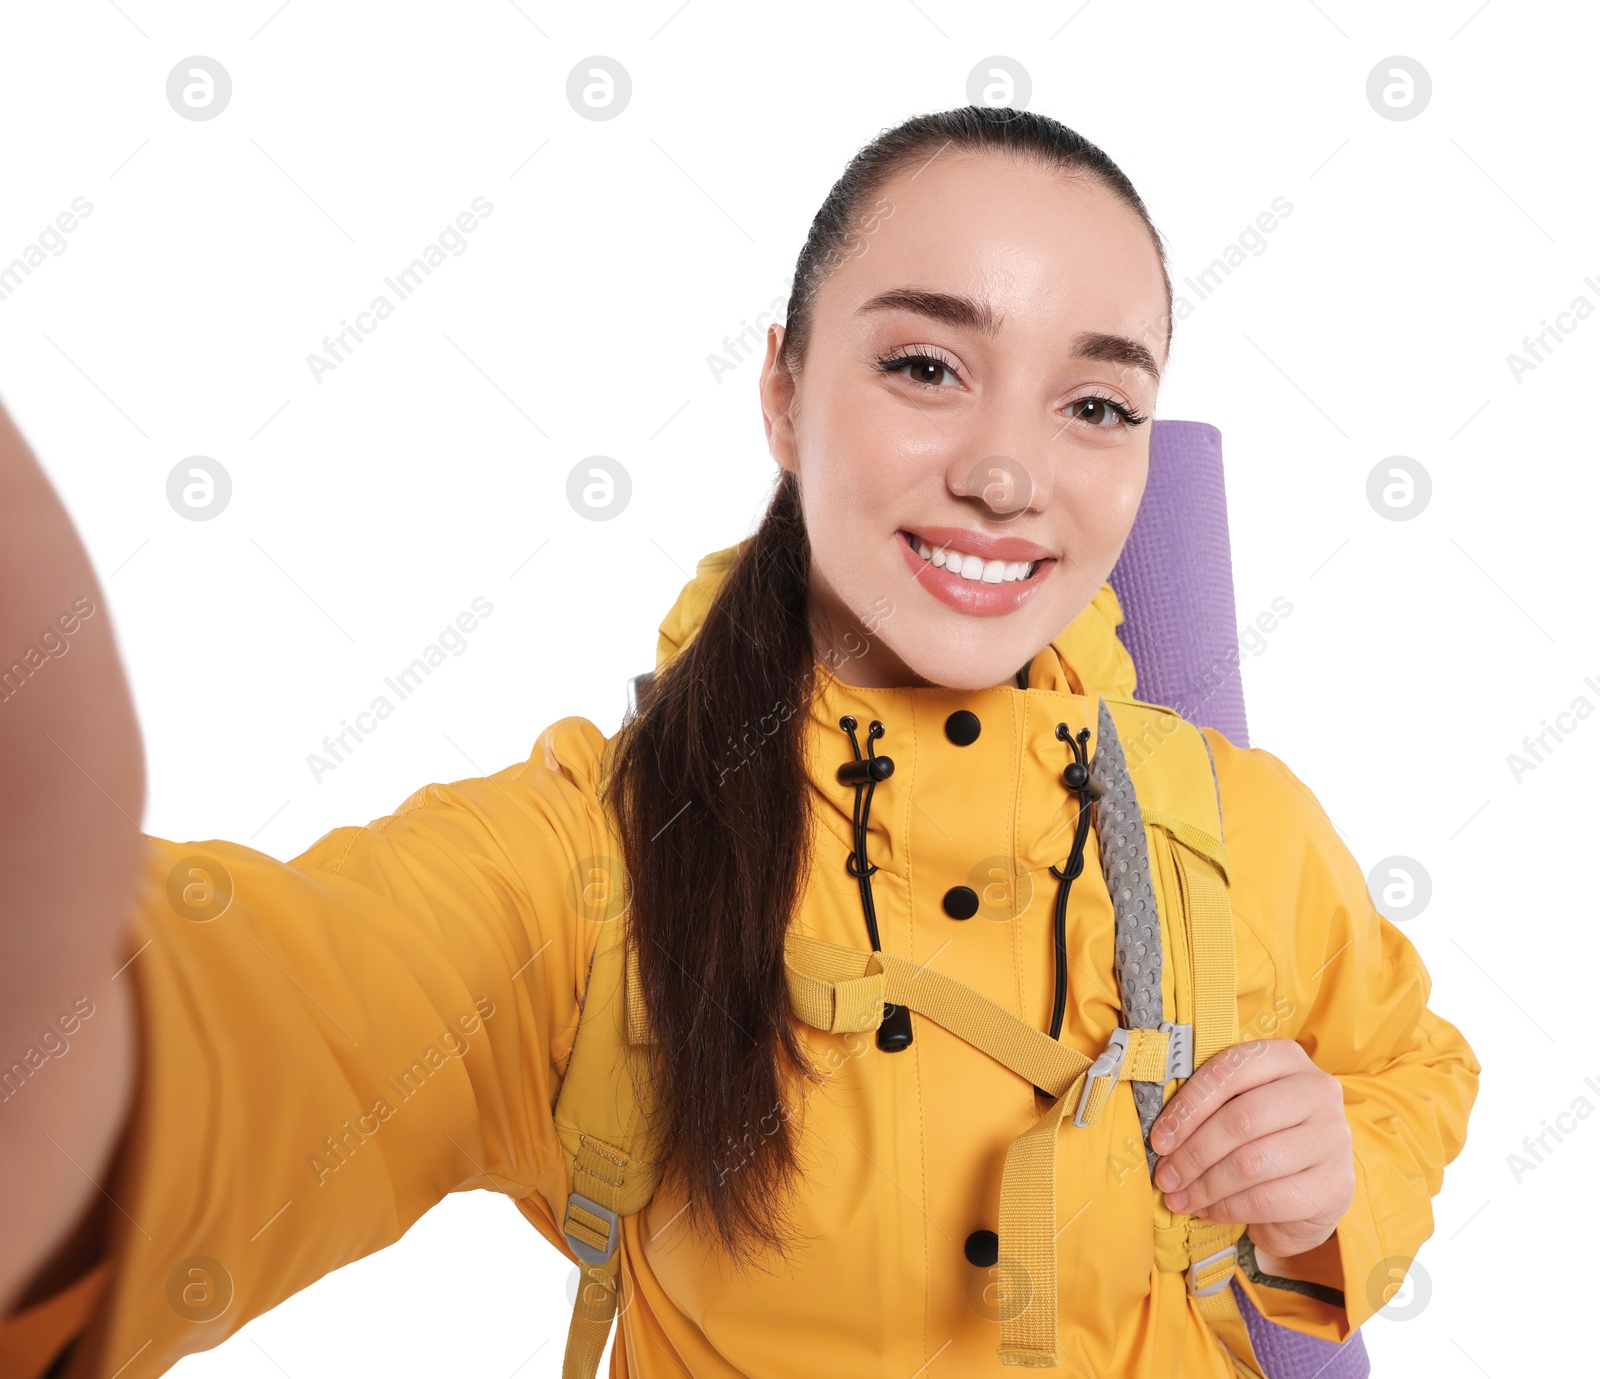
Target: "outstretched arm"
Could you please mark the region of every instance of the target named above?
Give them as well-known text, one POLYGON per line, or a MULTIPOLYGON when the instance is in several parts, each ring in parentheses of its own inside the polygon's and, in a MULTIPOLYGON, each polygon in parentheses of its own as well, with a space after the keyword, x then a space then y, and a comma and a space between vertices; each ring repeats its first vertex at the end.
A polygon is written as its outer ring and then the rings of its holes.
POLYGON ((590 786, 603 735, 585 720, 565 719, 544 732, 529 760, 486 777, 423 787, 386 818, 334 830, 289 863, 225 839, 185 843, 146 837, 135 907, 124 941, 139 1034, 136 1090, 125 1133, 104 1176, 83 1299, 63 1304, 66 1316, 0 1319, 0 1371, 10 1376, 8 1347, 59 1348, 79 1336, 68 1373, 75 1379, 134 1379, 163 1372, 183 1354, 217 1345, 241 1326, 332 1270, 392 1243, 446 1194, 480 1187, 508 1194, 558 1248, 568 1182, 552 1111, 572 1045, 598 925, 578 908, 572 876, 607 848, 603 823, 590 786))
POLYGON ((135 1379, 164 1372, 183 1354, 217 1345, 249 1320, 334 1269, 392 1243, 447 1193, 481 1187, 503 1192, 571 1259, 559 1227, 569 1186, 552 1110, 570 1054, 599 925, 574 882, 612 849, 596 792, 605 737, 587 720, 564 718, 541 734, 528 760, 486 777, 423 787, 383 819, 332 831, 288 863, 228 840, 181 843, 139 833, 142 775, 137 731, 94 579, 70 525, 15 431, 0 433, 0 635, 6 652, 43 648, 0 704, 1 841, 0 1000, 1 1076, 0 1211, 0 1375, 36 1379, 71 1342, 71 1379, 135 1379), (92 601, 65 651, 39 629, 83 595, 92 601))

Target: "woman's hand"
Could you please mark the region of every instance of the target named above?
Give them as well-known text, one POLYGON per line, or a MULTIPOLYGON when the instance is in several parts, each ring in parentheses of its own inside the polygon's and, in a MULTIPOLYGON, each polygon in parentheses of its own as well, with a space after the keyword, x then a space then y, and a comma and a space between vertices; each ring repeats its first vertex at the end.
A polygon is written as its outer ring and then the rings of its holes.
POLYGON ((143 749, 134 707, 100 585, 78 532, 20 432, 0 405, 0 782, 0 1071, 5 1072, 0 1136, 0 1317, 10 1313, 33 1282, 44 1294, 71 1281, 75 1256, 63 1242, 85 1211, 106 1200, 99 1188, 133 1094, 136 1044, 130 975, 112 984, 129 960, 122 941, 134 902, 143 845, 139 827, 145 796, 143 749), (72 1058, 54 1053, 71 1030, 72 1058))
POLYGON ((1170 1208, 1220 1222, 1246 1222, 1253 1241, 1275 1256, 1295 1256, 1326 1241, 1353 1200, 1355 1183, 1351 1132, 1344 1114, 1342 1086, 1336 1078, 1315 1066, 1297 1042, 1282 1038, 1246 1041, 1211 1057, 1177 1092, 1152 1125, 1151 1146, 1162 1156, 1153 1175, 1170 1208))

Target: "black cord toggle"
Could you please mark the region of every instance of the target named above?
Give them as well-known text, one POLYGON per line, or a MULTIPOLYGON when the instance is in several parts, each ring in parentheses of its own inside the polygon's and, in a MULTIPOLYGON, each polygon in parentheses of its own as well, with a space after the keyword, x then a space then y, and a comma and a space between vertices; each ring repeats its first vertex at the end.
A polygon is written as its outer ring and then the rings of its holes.
POLYGON ((894 767, 892 759, 887 757, 874 757, 864 760, 856 760, 842 764, 838 770, 838 778, 841 784, 861 785, 883 781, 892 775, 894 767))
POLYGON ((1093 801, 1104 797, 1104 787, 1092 774, 1083 756, 1090 733, 1086 727, 1073 739, 1065 722, 1057 725, 1056 736, 1068 744, 1075 759, 1064 769, 1063 777, 1068 788, 1093 801))

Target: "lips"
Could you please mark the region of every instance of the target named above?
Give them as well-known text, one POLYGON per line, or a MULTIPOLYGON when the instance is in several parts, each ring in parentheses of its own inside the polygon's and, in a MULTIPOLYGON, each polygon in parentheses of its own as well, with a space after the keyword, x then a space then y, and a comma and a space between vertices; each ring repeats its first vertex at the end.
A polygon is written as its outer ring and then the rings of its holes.
POLYGON ((1058 561, 1044 548, 1015 537, 996 538, 985 533, 952 528, 931 527, 898 531, 895 538, 914 580, 933 597, 958 611, 981 616, 999 616, 1016 610, 1032 598, 1058 561), (945 568, 920 553, 919 547, 947 555, 949 568, 945 568), (981 561, 981 577, 969 579, 964 572, 981 561))

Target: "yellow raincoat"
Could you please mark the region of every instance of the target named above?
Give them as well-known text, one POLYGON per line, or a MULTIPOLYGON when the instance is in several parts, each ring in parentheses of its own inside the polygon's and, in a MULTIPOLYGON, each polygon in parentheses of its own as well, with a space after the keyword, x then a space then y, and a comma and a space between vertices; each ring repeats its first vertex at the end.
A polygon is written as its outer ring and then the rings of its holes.
MULTIPOLYGON (((70 1287, 0 1324, 0 1373, 35 1379, 77 1334, 63 1379, 144 1379, 209 1346, 329 1271, 392 1243, 447 1193, 482 1187, 505 1193, 565 1256, 566 1169, 552 1121, 599 927, 581 914, 574 877, 609 845, 596 794, 607 739, 589 720, 570 716, 545 729, 527 760, 488 777, 427 786, 369 826, 337 828, 287 864, 236 843, 150 841, 142 891, 125 948, 138 989, 140 1071, 136 1107, 110 1176, 103 1257, 70 1287), (221 879, 217 894, 184 890, 198 871, 221 879)), ((829 1083, 802 1108, 808 1176, 793 1217, 810 1242, 791 1270, 741 1277, 687 1233, 669 1189, 623 1225, 620 1323, 611 1373, 636 1378, 1004 1374, 985 1274, 963 1254, 970 1232, 995 1228, 1006 1147, 1038 1118, 1028 1082, 928 1020, 906 1052, 884 1055, 868 1035, 799 1030, 829 1083)), ((808 738, 815 794, 816 864, 795 922, 805 934, 869 949, 858 886, 847 872, 854 792, 833 774, 851 752, 839 718, 882 719, 896 772, 875 794, 867 841, 883 950, 947 971, 1047 1031, 1054 984, 1049 866, 1064 861, 1070 804, 1055 725, 1096 728, 1097 693, 1132 694, 1133 664, 1115 634, 1121 611, 1110 585, 1030 666, 1028 689, 855 689, 820 667, 808 738), (1033 903, 1012 922, 952 921, 939 901, 990 858, 1010 858, 1036 881, 1033 903), (979 717, 979 740, 955 746, 943 723, 959 707, 979 717)), ((1240 1279, 1267 1318, 1340 1341, 1381 1305, 1389 1260, 1411 1258, 1433 1229, 1431 1199, 1462 1143, 1480 1068, 1462 1034, 1426 1007, 1431 982, 1409 940, 1372 908, 1361 870, 1306 786, 1268 751, 1239 749, 1209 729, 1232 868, 1240 1037, 1292 1037, 1343 1084, 1356 1164, 1356 1198, 1328 1243, 1292 1261, 1296 1275, 1343 1291, 1345 1306, 1240 1279)), ((1106 1115, 1060 1134, 1057 1176, 1062 1374, 1232 1379, 1232 1367, 1178 1274, 1154 1266, 1151 1190, 1130 1089, 1119 1085, 1106 1115)), ((1093 1056, 1118 1024, 1111 904, 1092 844, 1068 912, 1069 992, 1061 1040, 1093 1056)), ((658 667, 694 632, 733 549, 708 555, 661 625, 658 667)))

